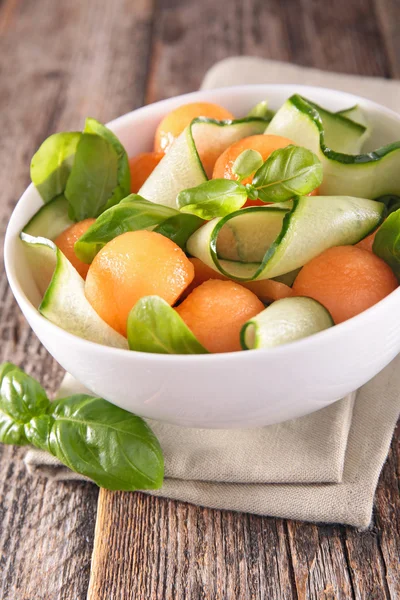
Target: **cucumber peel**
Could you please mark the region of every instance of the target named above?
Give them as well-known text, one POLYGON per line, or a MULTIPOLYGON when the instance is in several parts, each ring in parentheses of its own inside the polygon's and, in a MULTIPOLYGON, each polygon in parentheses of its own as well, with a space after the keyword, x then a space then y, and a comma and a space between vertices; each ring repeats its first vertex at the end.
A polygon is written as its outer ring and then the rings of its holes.
POLYGON ((84 280, 64 255, 51 240, 41 237, 34 237, 26 233, 21 233, 20 237, 26 248, 28 258, 36 284, 43 297, 38 309, 40 314, 56 325, 72 334, 97 343, 118 348, 128 348, 127 340, 102 320, 86 299, 84 291, 84 280))
POLYGON ((52 240, 56 239, 59 235, 74 223, 68 216, 68 210, 69 204, 63 193, 41 207, 37 213, 33 216, 24 228, 23 232, 34 237, 44 237, 52 240))
POLYGON ((333 246, 355 244, 377 228, 383 219, 385 208, 383 203, 365 199, 349 197, 299 196, 288 202, 264 207, 252 207, 239 210, 224 217, 212 220, 195 232, 188 240, 187 247, 188 252, 201 260, 214 270, 239 281, 275 278, 298 269, 325 250, 333 246))
POLYGON ((193 120, 191 124, 182 132, 142 186, 138 194, 155 203, 162 204, 177 209, 176 198, 180 191, 198 186, 208 180, 207 176, 200 158, 205 152, 212 153, 216 160, 225 149, 235 142, 245 137, 263 133, 265 129, 265 119, 253 117, 230 121, 221 121, 200 117, 193 120))
POLYGON ((306 297, 290 297, 276 301, 260 313, 244 324, 240 334, 242 348, 246 350, 251 349, 270 348, 297 340, 314 334, 333 326, 334 322, 327 309, 314 299, 306 297))
MULTIPOLYGON (((312 150, 319 158, 323 164, 324 178, 319 191, 324 195, 345 195, 374 199, 384 195, 393 194, 400 195, 400 141, 392 143, 368 153, 358 153, 354 144, 354 126, 364 127, 339 114, 330 113, 330 120, 324 119, 324 110, 299 95, 294 95, 285 102, 268 125, 266 133, 289 137, 294 143, 312 150), (328 141, 336 138, 341 145, 338 151, 328 145, 328 141)), ((363 141, 362 135, 358 138, 363 141)))

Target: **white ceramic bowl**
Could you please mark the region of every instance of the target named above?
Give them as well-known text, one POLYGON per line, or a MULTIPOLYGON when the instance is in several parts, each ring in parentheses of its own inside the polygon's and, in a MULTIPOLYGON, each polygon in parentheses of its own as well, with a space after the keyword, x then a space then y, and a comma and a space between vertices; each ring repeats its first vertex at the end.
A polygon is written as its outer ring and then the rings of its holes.
MULTIPOLYGON (((400 351, 400 288, 372 308, 342 324, 306 339, 273 349, 214 355, 174 356, 132 352, 106 347, 75 337, 43 318, 36 309, 39 301, 38 293, 26 262, 22 245, 18 237, 20 230, 43 203, 31 184, 20 199, 10 219, 5 242, 5 264, 10 285, 22 312, 45 347, 65 369, 96 394, 134 413, 180 425, 207 428, 235 428, 262 426, 305 415, 330 404, 367 382, 392 360, 400 351)), ((157 124, 166 113, 181 104, 194 101, 211 101, 220 103, 238 116, 243 116, 255 104, 265 98, 269 100, 271 108, 276 109, 292 94, 297 92, 332 110, 339 110, 358 103, 365 109, 374 131, 370 146, 375 147, 400 138, 400 116, 372 102, 348 94, 326 89, 287 85, 257 85, 196 92, 159 102, 134 111, 112 122, 109 127, 120 137, 130 156, 150 149, 157 124)))

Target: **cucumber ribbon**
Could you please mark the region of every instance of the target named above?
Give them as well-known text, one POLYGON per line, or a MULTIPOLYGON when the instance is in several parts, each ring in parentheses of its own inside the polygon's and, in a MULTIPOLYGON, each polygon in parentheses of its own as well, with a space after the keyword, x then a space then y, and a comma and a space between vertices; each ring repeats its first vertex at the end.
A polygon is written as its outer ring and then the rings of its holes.
POLYGON ((297 196, 292 201, 261 207, 251 207, 234 212, 224 217, 214 219, 196 231, 187 241, 187 249, 190 254, 198 258, 214 270, 236 280, 253 280, 274 278, 298 269, 325 250, 333 246, 355 244, 377 228, 383 219, 385 208, 383 203, 366 199, 343 196, 332 197, 314 196, 297 196))

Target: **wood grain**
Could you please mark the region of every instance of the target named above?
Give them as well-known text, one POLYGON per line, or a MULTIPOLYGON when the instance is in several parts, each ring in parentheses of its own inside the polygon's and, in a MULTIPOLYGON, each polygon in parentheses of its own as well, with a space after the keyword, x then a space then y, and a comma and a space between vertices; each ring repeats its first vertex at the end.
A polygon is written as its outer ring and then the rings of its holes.
MULTIPOLYGON (((79 128, 88 114, 106 121, 144 103, 197 89, 205 72, 215 61, 236 54, 249 54, 350 73, 400 77, 399 10, 398 0, 338 0, 334 3, 315 0, 202 0, 84 0, 0 0, 0 178, 0 236, 4 235, 9 213, 29 180, 28 161, 39 144, 52 131, 79 128)), ((399 433, 395 439, 377 491, 374 529, 361 533, 347 527, 315 525, 211 510, 139 494, 100 492, 88 600, 201 600, 267 599, 280 600, 400 599, 398 560, 400 554, 399 433)), ((24 451, 3 446, 0 450, 0 599, 5 600, 83 600, 87 595, 98 491, 92 484, 57 484, 28 477, 20 460, 24 451)), ((39 378, 51 393, 55 390, 63 374, 28 327, 15 304, 3 273, 0 279, 0 358, 14 361, 39 378)))
MULTIPOLYGON (((48 0, 37 2, 4 0, 0 5, 0 126, 2 134, 0 149, 1 196, 0 205, 0 235, 2 239, 9 216, 16 201, 29 181, 29 160, 39 144, 51 133, 57 130, 80 128, 86 115, 91 115, 106 121, 143 103, 151 31, 152 3, 144 1, 132 3, 128 1, 100 2, 55 2, 48 0)), ((21 461, 24 451, 1 446, 0 455, 0 599, 5 600, 82 600, 86 597, 92 549, 98 490, 91 484, 54 484, 29 478, 21 461)), ((2 272, 0 283, 0 359, 13 361, 38 378, 50 392, 55 391, 63 372, 41 345, 21 315, 2 272)), ((3 248, 1 243, 0 252, 1 265, 3 248)))
POLYGON ((284 521, 207 509, 139 494, 113 493, 101 490, 99 500, 92 574, 87 600, 132 598, 139 599, 159 598, 164 600, 208 598, 216 599, 231 598, 274 598, 291 599, 295 597, 294 586, 289 565, 290 557, 284 521), (122 552, 115 561, 110 559, 116 544, 122 552), (117 569, 120 576, 114 576, 117 569))

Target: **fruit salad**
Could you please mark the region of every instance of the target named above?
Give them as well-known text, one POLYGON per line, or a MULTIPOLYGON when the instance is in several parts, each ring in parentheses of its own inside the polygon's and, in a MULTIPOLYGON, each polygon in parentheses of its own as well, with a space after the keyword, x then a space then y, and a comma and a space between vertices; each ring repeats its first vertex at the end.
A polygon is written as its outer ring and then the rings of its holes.
POLYGON ((293 95, 274 113, 264 99, 246 115, 234 115, 224 107, 207 102, 183 104, 165 116, 154 133, 154 149, 131 157, 108 127, 89 117, 82 132, 56 133, 45 140, 31 161, 31 178, 44 204, 20 232, 31 270, 42 298, 38 309, 44 317, 69 332, 93 342, 134 351, 168 354, 201 354, 272 348, 315 334, 350 319, 379 302, 397 288, 400 275, 400 141, 368 153, 362 152, 370 131, 367 115, 357 106, 333 113, 298 95, 293 95))

